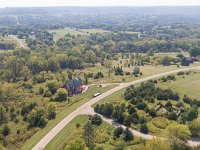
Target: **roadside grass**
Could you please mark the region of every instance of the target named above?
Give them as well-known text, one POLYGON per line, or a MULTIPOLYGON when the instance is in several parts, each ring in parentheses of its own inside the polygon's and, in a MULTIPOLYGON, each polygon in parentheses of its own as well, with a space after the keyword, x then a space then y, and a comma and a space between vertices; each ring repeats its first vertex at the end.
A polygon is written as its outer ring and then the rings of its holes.
POLYGON ((53 120, 49 121, 45 128, 41 129, 28 140, 25 142, 22 148, 22 150, 29 150, 37 144, 42 138, 43 137, 57 124, 64 118, 67 116, 76 109, 91 99, 92 99, 94 93, 100 92, 102 93, 107 91, 117 86, 115 85, 111 85, 103 88, 100 88, 96 86, 92 86, 92 87, 88 89, 88 91, 82 94, 78 95, 75 96, 70 98, 70 101, 74 103, 70 103, 70 105, 68 105, 68 102, 60 103, 60 106, 58 106, 58 112, 55 120, 53 120))
POLYGON ((76 137, 74 137, 74 132, 75 130, 79 130, 76 126, 76 124, 80 124, 81 127, 83 127, 87 122, 89 118, 89 117, 85 115, 81 115, 79 116, 78 116, 74 119, 57 134, 44 149, 45 150, 60 150, 64 148, 67 142, 68 142, 72 139, 76 137))
MULTIPOLYGON (((82 127, 86 124, 89 118, 89 116, 84 115, 80 115, 77 117, 65 127, 59 134, 55 136, 51 142, 43 149, 46 150, 59 150, 64 149, 65 145, 71 140, 78 137, 80 139, 83 131, 82 127), (78 128, 77 129, 76 124, 80 124, 80 127, 78 128)), ((120 140, 113 140, 113 134, 115 127, 103 121, 103 122, 100 126, 96 126, 95 128, 96 134, 95 143, 97 147, 102 147, 107 150, 107 149, 111 149, 112 150, 116 148, 117 143, 120 143, 120 140)), ((134 148, 143 148, 142 140, 139 138, 135 137, 133 141, 131 142, 134 144, 128 144, 124 143, 125 145, 126 150, 131 150, 134 148)))

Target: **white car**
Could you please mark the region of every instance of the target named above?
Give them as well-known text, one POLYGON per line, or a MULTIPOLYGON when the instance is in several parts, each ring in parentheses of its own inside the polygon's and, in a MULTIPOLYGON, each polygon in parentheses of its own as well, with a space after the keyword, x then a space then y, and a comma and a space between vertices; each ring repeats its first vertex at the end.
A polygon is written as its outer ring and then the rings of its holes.
POLYGON ((93 97, 97 97, 97 96, 101 95, 101 93, 97 93, 93 95, 93 97))

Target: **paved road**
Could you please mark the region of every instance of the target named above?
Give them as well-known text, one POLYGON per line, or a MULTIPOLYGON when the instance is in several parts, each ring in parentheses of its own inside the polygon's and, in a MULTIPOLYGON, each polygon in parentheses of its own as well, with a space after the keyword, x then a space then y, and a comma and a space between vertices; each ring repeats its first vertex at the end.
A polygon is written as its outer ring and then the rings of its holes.
MULTIPOLYGON (((70 122, 76 117, 81 114, 91 113, 91 106, 102 99, 122 89, 138 83, 139 83, 152 79, 167 75, 176 73, 180 71, 196 70, 198 69, 199 71, 200 67, 200 66, 196 67, 192 67, 190 68, 180 69, 163 73, 158 74, 140 79, 129 83, 120 84, 120 85, 108 91, 97 97, 92 99, 75 110, 61 121, 50 131, 31 149, 34 150, 42 150, 57 134, 70 122)), ((142 137, 145 136, 149 137, 149 135, 142 135, 142 137)), ((136 134, 140 134, 142 133, 138 133, 136 134)), ((134 132, 136 132, 135 130, 134 132)))
POLYGON ((20 39, 15 35, 8 35, 11 37, 15 39, 16 39, 19 44, 20 48, 25 48, 26 47, 25 40, 24 39, 20 39))
MULTIPOLYGON (((164 138, 153 136, 154 135, 144 134, 136 130, 129 128, 129 129, 133 134, 135 136, 143 138, 141 139, 151 140, 149 139, 154 139, 158 138, 164 140, 169 140, 166 138, 164 138)), ((103 121, 104 121, 111 125, 115 127, 123 127, 121 128, 126 129, 126 126, 120 124, 114 121, 113 120, 101 115, 102 114, 98 114, 98 115, 102 117, 103 121)), ((192 139, 188 141, 188 145, 193 146, 191 147, 199 146, 200 144, 200 139, 196 138, 197 139, 192 139)), ((85 115, 92 115, 97 114, 92 107, 89 108, 85 111, 84 112, 85 115)))

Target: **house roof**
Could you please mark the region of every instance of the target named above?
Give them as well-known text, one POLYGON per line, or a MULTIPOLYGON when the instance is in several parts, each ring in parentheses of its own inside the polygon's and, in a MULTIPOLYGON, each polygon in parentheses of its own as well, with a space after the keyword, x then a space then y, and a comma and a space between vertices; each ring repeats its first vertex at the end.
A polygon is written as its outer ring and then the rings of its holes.
POLYGON ((73 90, 78 87, 82 85, 82 80, 81 79, 77 77, 77 78, 74 79, 67 82, 66 85, 67 90, 73 90))

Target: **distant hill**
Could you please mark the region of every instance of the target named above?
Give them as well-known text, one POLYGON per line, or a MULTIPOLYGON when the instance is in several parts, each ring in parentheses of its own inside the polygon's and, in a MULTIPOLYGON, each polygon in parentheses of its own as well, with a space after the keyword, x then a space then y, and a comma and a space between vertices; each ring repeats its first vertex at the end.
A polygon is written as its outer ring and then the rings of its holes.
POLYGON ((64 14, 68 13, 79 14, 88 14, 93 13, 98 14, 117 13, 137 14, 149 14, 164 15, 168 14, 183 15, 188 15, 199 16, 200 14, 200 6, 163 6, 161 7, 41 7, 13 8, 0 8, 0 15, 10 15, 29 14, 64 14))

